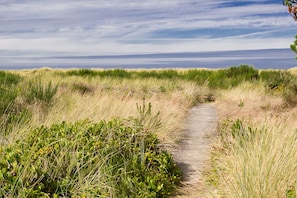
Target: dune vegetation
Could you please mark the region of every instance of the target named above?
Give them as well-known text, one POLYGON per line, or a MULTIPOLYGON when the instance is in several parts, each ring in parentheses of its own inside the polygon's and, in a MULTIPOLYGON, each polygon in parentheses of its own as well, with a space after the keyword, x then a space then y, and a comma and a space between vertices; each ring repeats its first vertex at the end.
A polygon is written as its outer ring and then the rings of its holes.
POLYGON ((218 70, 193 69, 185 70, 125 70, 121 69, 109 70, 75 69, 71 70, 57 70, 45 69, 10 71, 0 71, 0 191, 0 197, 166 197, 174 194, 180 179, 180 170, 175 164, 170 153, 183 135, 184 120, 188 111, 192 106, 205 102, 212 102, 217 108, 219 117, 218 134, 213 140, 212 160, 204 172, 204 184, 199 193, 211 197, 296 197, 297 128, 296 124, 297 102, 297 81, 294 71, 261 71, 246 65, 242 65, 218 70))

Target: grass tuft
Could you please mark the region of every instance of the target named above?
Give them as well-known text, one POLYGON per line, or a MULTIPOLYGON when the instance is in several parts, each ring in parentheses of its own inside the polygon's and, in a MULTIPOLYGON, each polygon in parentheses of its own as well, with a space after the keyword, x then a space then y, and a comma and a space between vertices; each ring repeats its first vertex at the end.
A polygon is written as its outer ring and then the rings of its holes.
POLYGON ((25 91, 25 98, 28 103, 40 102, 41 103, 48 105, 52 103, 55 95, 56 94, 58 89, 58 85, 53 86, 52 82, 45 84, 38 78, 35 79, 30 81, 25 91))

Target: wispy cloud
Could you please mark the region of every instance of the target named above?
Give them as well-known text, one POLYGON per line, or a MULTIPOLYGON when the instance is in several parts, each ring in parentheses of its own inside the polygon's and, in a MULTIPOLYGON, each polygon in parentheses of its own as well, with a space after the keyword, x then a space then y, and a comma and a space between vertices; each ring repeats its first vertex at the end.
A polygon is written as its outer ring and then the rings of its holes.
POLYGON ((16 51, 21 51, 25 54, 43 54, 47 53, 55 55, 62 54, 124 54, 160 52, 172 52, 214 50, 246 49, 281 48, 288 47, 293 38, 295 33, 292 27, 296 25, 286 12, 286 8, 279 1, 257 0, 244 1, 218 0, 203 1, 189 0, 103 0, 99 1, 95 0, 46 0, 42 1, 30 0, 19 1, 15 0, 0 0, 0 50, 9 51, 19 57, 19 53, 15 54, 16 51))

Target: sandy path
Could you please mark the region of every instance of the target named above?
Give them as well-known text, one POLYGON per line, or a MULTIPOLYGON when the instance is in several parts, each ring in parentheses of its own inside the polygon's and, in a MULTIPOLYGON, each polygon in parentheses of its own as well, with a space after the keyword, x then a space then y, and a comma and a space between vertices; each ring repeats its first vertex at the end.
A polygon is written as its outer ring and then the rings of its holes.
POLYGON ((201 178, 201 173, 203 169, 204 162, 210 159, 210 151, 211 149, 209 136, 215 133, 217 120, 217 115, 216 110, 214 106, 210 104, 200 104, 194 107, 189 111, 189 115, 186 121, 185 128, 185 135, 183 139, 180 143, 176 151, 173 152, 173 156, 178 165, 182 170, 183 178, 182 183, 188 185, 188 184, 192 185, 197 184, 201 178))

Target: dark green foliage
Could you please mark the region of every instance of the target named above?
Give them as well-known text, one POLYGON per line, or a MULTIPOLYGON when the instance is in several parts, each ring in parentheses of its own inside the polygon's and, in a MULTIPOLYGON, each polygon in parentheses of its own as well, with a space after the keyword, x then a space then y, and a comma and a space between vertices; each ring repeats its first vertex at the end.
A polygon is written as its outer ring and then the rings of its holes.
POLYGON ((206 70, 192 69, 185 72, 179 72, 176 70, 169 69, 167 70, 160 70, 134 71, 129 72, 122 69, 109 70, 99 71, 90 70, 86 69, 69 71, 65 73, 60 74, 69 76, 76 75, 74 76, 93 77, 101 77, 124 78, 138 78, 143 79, 147 78, 166 79, 182 79, 195 82, 201 85, 207 84, 210 88, 219 89, 225 89, 236 86, 243 82, 248 81, 253 81, 258 80, 258 70, 250 66, 246 65, 235 66, 227 69, 215 70, 206 70))
POLYGON ((108 70, 100 71, 96 72, 98 73, 97 75, 101 77, 108 77, 123 78, 131 78, 131 73, 123 69, 116 69, 112 70, 108 70))
POLYGON ((88 69, 81 69, 79 70, 73 70, 62 74, 62 75, 73 76, 94 77, 103 77, 122 78, 133 78, 131 77, 138 78, 148 78, 167 79, 171 79, 179 77, 178 71, 174 70, 159 70, 161 71, 153 70, 148 71, 132 72, 134 71, 129 72, 123 69, 116 69, 110 70, 96 71, 88 69))
POLYGON ((77 91, 81 94, 83 95, 85 94, 89 94, 94 92, 95 91, 95 87, 94 87, 91 85, 90 85, 83 83, 74 83, 72 86, 72 90, 77 91))
POLYGON ((31 117, 31 113, 23 106, 19 104, 17 104, 16 100, 20 93, 19 94, 19 89, 18 85, 22 78, 18 75, 2 71, 0 71, 0 134, 1 138, 5 138, 4 136, 8 134, 12 129, 24 124, 28 122, 31 117))
POLYGON ((131 78, 131 73, 123 69, 119 69, 109 70, 98 71, 87 69, 81 69, 79 70, 75 70, 69 71, 65 73, 61 74, 63 75, 70 76, 74 76, 91 77, 105 77, 122 78, 131 78))
POLYGON ((15 85, 19 83, 21 79, 22 78, 18 75, 3 71, 0 71, 0 84, 1 86, 5 85, 3 86, 15 85))
POLYGON ((227 69, 213 70, 188 70, 188 71, 184 73, 183 78, 187 80, 195 81, 199 84, 207 84, 210 88, 217 89, 226 89, 232 87, 238 86, 240 83, 256 81, 258 78, 258 70, 257 70, 250 66, 246 65, 242 65, 235 67, 231 67, 227 69))
POLYGON ((19 75, 17 75, 2 71, 0 71, 0 115, 13 111, 15 99, 17 98, 18 94, 17 86, 16 85, 20 82, 21 78, 19 75))
POLYGON ((286 71, 261 71, 260 75, 260 79, 264 82, 266 82, 267 87, 271 90, 274 90, 278 88, 286 86, 295 78, 293 75, 286 71))
POLYGON ((52 85, 52 82, 45 84, 41 81, 42 80, 38 78, 33 80, 32 80, 29 82, 27 87, 25 91, 25 98, 28 103, 40 102, 44 104, 51 104, 58 89, 58 85, 52 85))
POLYGON ((180 77, 178 72, 176 70, 172 70, 171 69, 167 70, 161 70, 159 71, 155 70, 145 71, 135 72, 134 75, 138 78, 148 78, 165 79, 171 79, 178 78, 180 77))
POLYGON ((250 66, 246 65, 241 65, 237 67, 230 67, 227 71, 227 77, 230 78, 236 78, 242 80, 242 79, 245 80, 249 81, 252 80, 257 80, 259 76, 258 75, 258 70, 250 66))
POLYGON ((18 95, 18 93, 15 87, 10 87, 12 86, 7 87, 3 86, 0 86, 0 115, 2 115, 10 112, 14 110, 14 102, 18 95))
POLYGON ((208 81, 211 76, 214 72, 215 71, 207 70, 202 70, 193 69, 189 70, 183 73, 183 77, 184 79, 197 82, 199 84, 203 84, 208 81))
POLYGON ((179 170, 173 162, 171 155, 160 149, 156 135, 149 130, 153 126, 157 127, 159 123, 158 119, 158 115, 151 117, 151 105, 147 106, 138 107, 140 115, 139 118, 132 118, 128 120, 114 120, 109 122, 103 121, 95 124, 88 121, 83 121, 70 124, 64 122, 60 124, 56 124, 50 127, 41 127, 33 130, 27 138, 12 145, 4 147, 0 151, 0 197, 6 196, 17 197, 40 197, 44 196, 53 197, 80 197, 84 195, 88 197, 165 197, 170 195, 180 178, 180 174, 179 170), (89 184, 86 189, 77 191, 75 184, 81 178, 92 178, 94 179, 88 180, 89 184))
POLYGON ((2 115, 1 117, 0 115, 0 137, 1 135, 4 140, 5 138, 5 136, 9 134, 12 130, 19 127, 19 126, 23 126, 27 124, 30 120, 32 116, 32 112, 25 108, 20 108, 22 109, 17 109, 17 111, 10 112, 2 115))
POLYGON ((297 77, 286 71, 261 71, 260 76, 262 81, 266 82, 267 91, 273 94, 275 94, 279 95, 283 97, 285 102, 288 107, 296 106, 297 104, 297 77))
POLYGON ((296 198, 297 194, 296 196, 296 188, 295 190, 292 186, 292 188, 288 190, 287 189, 286 198, 296 198))
POLYGON ((295 35, 295 39, 294 43, 290 45, 291 50, 297 54, 297 35, 295 35))
POLYGON ((72 70, 65 73, 68 76, 87 76, 92 77, 97 75, 97 72, 93 70, 87 69, 81 69, 77 70, 72 70))
POLYGON ((246 65, 241 65, 237 67, 234 66, 224 70, 218 70, 217 72, 217 76, 215 76, 214 81, 213 79, 215 86, 213 87, 222 88, 226 88, 235 87, 244 82, 252 82, 258 79, 258 70, 257 70, 250 66, 246 65))

